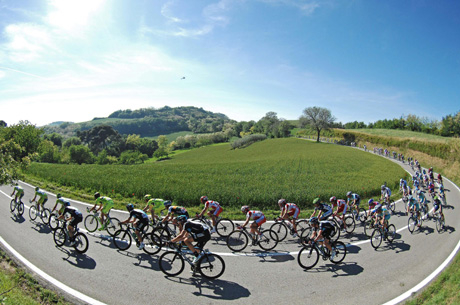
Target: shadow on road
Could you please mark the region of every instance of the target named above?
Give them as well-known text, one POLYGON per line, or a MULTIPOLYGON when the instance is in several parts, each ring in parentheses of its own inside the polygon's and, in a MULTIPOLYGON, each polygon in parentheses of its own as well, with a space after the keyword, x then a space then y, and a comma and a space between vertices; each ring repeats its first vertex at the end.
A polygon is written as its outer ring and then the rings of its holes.
POLYGON ((96 265, 96 261, 90 257, 85 254, 80 254, 74 250, 72 251, 68 249, 56 246, 56 248, 67 255, 67 257, 63 257, 62 259, 70 264, 75 267, 77 267, 83 269, 95 269, 96 265))
POLYGON ((53 232, 49 226, 45 224, 37 222, 30 221, 32 222, 30 223, 34 223, 35 225, 31 227, 33 229, 39 233, 44 234, 46 234, 53 233, 53 232))
POLYGON ((304 272, 313 273, 333 272, 332 278, 333 277, 351 276, 356 275, 362 273, 365 269, 359 265, 355 262, 343 262, 339 264, 334 264, 329 262, 324 265, 320 265, 316 268, 308 269, 309 270, 304 270, 304 272))
POLYGON ((15 215, 17 214, 12 214, 11 219, 15 222, 16 222, 20 224, 25 222, 25 218, 21 215, 22 216, 15 215))
MULTIPOLYGON (((169 280, 178 284, 192 285, 196 287, 198 291, 193 292, 192 294, 200 298, 204 297, 215 300, 236 300, 249 297, 251 295, 250 291, 246 288, 236 283, 228 281, 216 279, 214 280, 210 280, 202 278, 198 275, 193 278, 189 278, 173 277, 165 276, 165 278, 169 280)), ((193 303, 193 299, 190 299, 191 303, 193 303)))

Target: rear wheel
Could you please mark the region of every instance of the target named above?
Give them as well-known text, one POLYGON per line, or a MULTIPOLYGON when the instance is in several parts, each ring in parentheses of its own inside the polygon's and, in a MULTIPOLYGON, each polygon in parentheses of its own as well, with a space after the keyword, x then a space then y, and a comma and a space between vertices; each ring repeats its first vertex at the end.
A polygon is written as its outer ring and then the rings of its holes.
POLYGON ((49 209, 45 208, 42 207, 42 209, 40 215, 41 220, 44 224, 48 225, 49 222, 49 218, 51 213, 49 209))
POLYGON ((107 223, 106 228, 107 231, 109 235, 113 237, 115 233, 120 227, 120 221, 116 218, 114 218, 110 217, 107 223))
POLYGON ((21 200, 17 207, 18 211, 18 215, 21 216, 24 214, 24 209, 25 211, 24 205, 22 201, 21 200))
POLYGON ((162 242, 161 238, 155 233, 151 232, 152 233, 145 234, 143 237, 143 241, 145 245, 143 249, 147 254, 153 255, 157 253, 161 250, 162 242))
POLYGON ((167 251, 160 256, 159 261, 160 270, 165 274, 169 276, 175 276, 179 274, 184 270, 185 264, 184 260, 181 255, 174 251, 167 251))
POLYGON ((156 228, 150 233, 155 234, 161 239, 161 245, 165 245, 171 240, 171 236, 168 230, 164 228, 160 227, 156 228))
POLYGON ((440 233, 444 230, 444 220, 439 217, 439 215, 436 219, 436 228, 439 234, 440 233))
POLYGON ((296 223, 298 237, 299 235, 300 237, 304 230, 305 230, 311 226, 307 220, 301 220, 296 223))
POLYGON ((234 224, 230 219, 226 219, 222 218, 216 224, 216 231, 219 236, 226 237, 232 232, 234 231, 234 224))
POLYGON ((89 246, 88 239, 85 234, 81 233, 77 233, 75 236, 75 245, 73 246, 78 253, 85 253, 88 249, 89 246))
POLYGON ((367 221, 364 226, 364 232, 367 237, 371 237, 372 234, 374 229, 374 224, 373 220, 369 220, 371 221, 367 221))
POLYGON ((337 241, 331 245, 332 249, 335 250, 335 255, 333 259, 332 258, 330 259, 333 263, 337 264, 343 261, 347 253, 346 245, 342 242, 341 241, 337 241))
POLYGON ((94 232, 97 230, 99 222, 97 218, 97 216, 90 214, 85 217, 84 222, 85 229, 89 232, 94 232))
POLYGON ((288 229, 286 225, 285 224, 281 222, 276 222, 278 223, 274 223, 270 228, 270 230, 274 231, 277 235, 278 237, 280 242, 284 240, 286 237, 288 233, 288 229))
POLYGON ((298 263, 302 268, 306 269, 310 269, 314 267, 317 263, 319 259, 319 253, 317 249, 311 246, 306 246, 300 250, 297 259, 298 263))
POLYGON ((305 246, 308 246, 308 239, 309 239, 311 235, 312 229, 310 226, 309 228, 307 228, 301 233, 300 240, 301 244, 305 246))
POLYGON ((248 236, 242 231, 240 230, 236 230, 238 231, 233 231, 227 238, 227 245, 229 249, 235 252, 239 252, 243 250, 247 247, 248 241, 248 236))
POLYGON ((351 216, 346 216, 344 221, 346 226, 346 232, 350 234, 355 230, 355 221, 353 217, 351 216))
POLYGON ((127 230, 119 229, 121 230, 116 231, 113 237, 113 241, 115 246, 120 250, 122 250, 122 251, 127 249, 131 246, 132 242, 132 238, 131 236, 127 230))
POLYGON ((259 235, 259 246, 264 250, 268 251, 273 249, 277 246, 278 242, 278 236, 276 232, 272 230, 266 230, 268 231, 263 231, 261 235, 259 235))
POLYGON ((37 209, 35 205, 32 205, 29 209, 29 214, 30 220, 35 221, 38 215, 38 213, 37 209))
POLYGON ((387 233, 386 231, 387 236, 386 237, 391 244, 396 237, 396 229, 394 225, 392 224, 387 227, 387 233))
POLYGON ((225 270, 225 263, 223 259, 219 256, 214 254, 208 253, 202 257, 198 263, 198 270, 200 274, 206 278, 213 279, 220 277, 224 272, 225 270))

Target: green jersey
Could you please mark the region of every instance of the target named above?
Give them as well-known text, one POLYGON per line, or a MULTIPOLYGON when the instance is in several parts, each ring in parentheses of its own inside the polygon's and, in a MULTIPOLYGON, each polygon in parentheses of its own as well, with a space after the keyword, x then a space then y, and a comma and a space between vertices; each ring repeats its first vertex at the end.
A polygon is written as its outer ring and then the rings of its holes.
POLYGON ((24 194, 24 190, 23 188, 19 186, 15 186, 14 189, 17 193, 18 194, 24 194))
POLYGON ((35 192, 35 196, 39 196, 41 200, 42 199, 46 199, 48 198, 47 194, 43 191, 41 190, 39 190, 35 192))
POLYGON ((163 207, 164 201, 163 199, 156 198, 152 198, 154 199, 150 199, 147 203, 148 203, 148 205, 152 206, 153 210, 156 210, 160 208, 161 207, 163 207))

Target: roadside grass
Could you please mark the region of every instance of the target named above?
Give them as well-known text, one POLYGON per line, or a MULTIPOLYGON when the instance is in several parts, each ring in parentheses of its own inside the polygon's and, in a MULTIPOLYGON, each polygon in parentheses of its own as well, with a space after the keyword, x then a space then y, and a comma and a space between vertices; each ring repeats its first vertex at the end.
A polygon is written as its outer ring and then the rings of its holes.
POLYGON ((62 305, 71 303, 66 302, 64 298, 52 291, 44 288, 30 275, 26 273, 20 268, 10 259, 6 255, 0 248, 0 304, 16 304, 21 305, 50 304, 55 304, 62 305))
POLYGON ((385 129, 347 129, 344 131, 350 131, 382 136, 389 137, 405 138, 424 139, 428 140, 444 142, 449 141, 455 139, 424 133, 405 130, 385 129))

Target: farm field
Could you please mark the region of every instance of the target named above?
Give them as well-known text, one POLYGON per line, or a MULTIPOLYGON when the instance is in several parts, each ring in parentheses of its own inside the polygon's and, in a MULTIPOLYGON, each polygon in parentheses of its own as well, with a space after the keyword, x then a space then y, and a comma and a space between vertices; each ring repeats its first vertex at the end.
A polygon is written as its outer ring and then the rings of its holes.
POLYGON ((232 150, 229 144, 206 147, 191 150, 185 153, 175 155, 171 160, 130 166, 122 165, 70 165, 35 163, 31 165, 27 173, 38 179, 80 190, 89 196, 96 191, 113 198, 119 202, 130 198, 135 202, 140 202, 143 195, 148 193, 156 197, 173 200, 174 203, 189 206, 198 206, 200 196, 206 195, 228 207, 239 208, 243 203, 260 209, 267 208, 273 209, 279 198, 285 198, 300 205, 303 209, 311 207, 312 200, 319 195, 325 201, 331 196, 345 197, 346 192, 350 190, 358 193, 364 198, 380 195, 380 187, 385 181, 393 189, 397 188, 399 179, 407 174, 399 166, 379 157, 351 148, 290 138, 291 139, 272 139, 257 143, 243 149, 232 150))
POLYGON ((455 141, 456 139, 443 137, 441 136, 424 133, 405 130, 381 129, 347 129, 345 131, 369 134, 373 135, 390 137, 403 138, 410 138, 420 140, 438 141, 441 142, 455 141))

